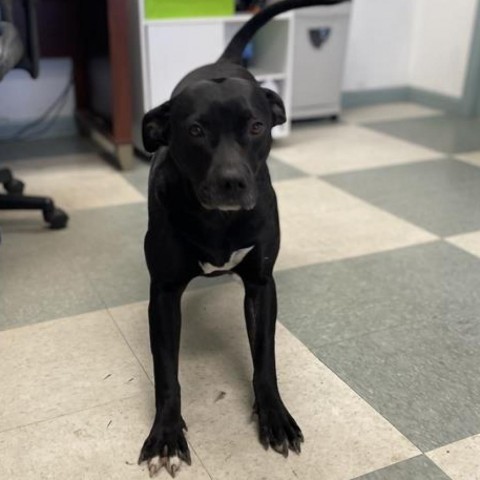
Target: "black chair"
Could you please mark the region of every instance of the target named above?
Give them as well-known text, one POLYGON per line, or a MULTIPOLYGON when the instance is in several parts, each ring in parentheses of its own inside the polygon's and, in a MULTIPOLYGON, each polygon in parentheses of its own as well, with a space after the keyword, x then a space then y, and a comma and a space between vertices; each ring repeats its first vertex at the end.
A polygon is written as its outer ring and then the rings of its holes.
MULTIPOLYGON (((10 68, 22 68, 28 71, 33 79, 38 76, 39 55, 35 0, 23 0, 22 4, 26 27, 25 47, 20 35, 14 24, 13 5, 13 0, 0 0, 0 81, 10 68)), ((56 208, 52 199, 47 197, 23 196, 24 183, 14 178, 10 170, 6 168, 0 168, 0 182, 8 193, 0 194, 0 210, 6 209, 11 210, 41 210, 45 221, 49 224, 52 229, 60 229, 66 227, 68 220, 68 216, 63 210, 56 208)))

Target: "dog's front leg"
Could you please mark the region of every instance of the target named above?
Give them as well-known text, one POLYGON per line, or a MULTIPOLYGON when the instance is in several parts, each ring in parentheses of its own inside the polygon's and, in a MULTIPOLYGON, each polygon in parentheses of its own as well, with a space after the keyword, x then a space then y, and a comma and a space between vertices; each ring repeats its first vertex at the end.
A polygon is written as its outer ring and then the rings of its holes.
POLYGON ((269 276, 265 281, 253 281, 244 279, 245 289, 245 300, 244 304, 247 328, 254 367, 253 384, 255 396, 255 412, 258 416, 260 441, 267 450, 269 445, 276 451, 287 456, 289 448, 300 454, 300 444, 303 440, 303 435, 297 424, 284 405, 279 393, 277 382, 275 360, 275 327, 277 311, 276 289, 273 277, 269 276))
POLYGON ((178 364, 181 322, 181 313, 180 306, 181 298, 185 285, 167 288, 152 283, 150 291, 149 316, 150 336, 151 349, 153 357, 155 388, 156 414, 151 431, 144 444, 140 455, 139 462, 148 461, 149 472, 152 477, 164 466, 173 477, 180 466, 180 460, 191 463, 190 452, 184 435, 185 423, 181 415, 181 399, 180 386, 178 380, 178 364))

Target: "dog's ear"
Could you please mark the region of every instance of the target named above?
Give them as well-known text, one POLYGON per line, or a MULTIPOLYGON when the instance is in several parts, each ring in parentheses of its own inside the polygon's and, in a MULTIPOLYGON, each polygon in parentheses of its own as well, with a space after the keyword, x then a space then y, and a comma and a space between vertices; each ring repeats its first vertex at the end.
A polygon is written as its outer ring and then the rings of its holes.
POLYGON ((151 110, 144 115, 142 125, 142 134, 144 147, 147 152, 154 152, 159 149, 160 146, 164 145, 168 145, 170 130, 170 102, 168 101, 157 107, 151 110))
POLYGON ((263 88, 266 96, 270 104, 272 114, 273 126, 280 125, 286 122, 286 116, 285 107, 283 101, 279 95, 275 92, 267 88, 263 88))

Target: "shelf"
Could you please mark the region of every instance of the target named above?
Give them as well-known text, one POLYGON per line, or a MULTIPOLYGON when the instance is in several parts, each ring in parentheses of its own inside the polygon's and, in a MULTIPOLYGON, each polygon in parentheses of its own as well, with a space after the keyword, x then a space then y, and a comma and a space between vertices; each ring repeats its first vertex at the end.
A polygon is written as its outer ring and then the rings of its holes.
POLYGON ((285 80, 286 78, 286 73, 284 72, 270 72, 267 70, 262 68, 256 67, 249 67, 248 69, 255 77, 258 81, 273 80, 285 80))
MULTIPOLYGON (((188 72, 200 66, 214 62, 219 57, 238 30, 252 18, 252 14, 245 14, 167 19, 144 19, 143 0, 132 0, 137 6, 137 17, 132 16, 132 44, 133 58, 139 60, 135 70, 136 88, 134 130, 135 145, 141 150, 142 144, 142 118, 145 112, 167 100, 180 79, 188 72)), ((287 117, 290 117, 291 73, 294 11, 289 11, 275 17, 257 33, 252 41, 252 56, 249 70, 260 83, 268 81, 276 83, 270 86, 284 98, 287 117)), ((275 127, 272 133, 275 138, 286 137, 290 132, 290 123, 288 119, 285 124, 275 127)))
MULTIPOLYGON (((185 18, 187 17, 159 19, 144 19, 142 23, 145 26, 149 26, 169 24, 188 24, 211 23, 238 23, 242 24, 247 22, 253 16, 250 14, 237 14, 230 16, 198 17, 185 18)), ((276 21, 287 20, 292 17, 292 12, 286 12, 273 18, 271 21, 276 21)))

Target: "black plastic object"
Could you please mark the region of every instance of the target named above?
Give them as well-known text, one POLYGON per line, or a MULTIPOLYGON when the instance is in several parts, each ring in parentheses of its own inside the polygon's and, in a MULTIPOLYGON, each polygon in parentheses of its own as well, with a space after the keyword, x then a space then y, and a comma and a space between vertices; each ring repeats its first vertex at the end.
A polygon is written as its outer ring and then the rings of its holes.
POLYGON ((42 212, 44 220, 48 223, 51 229, 61 229, 66 227, 69 219, 68 215, 61 209, 57 208, 52 199, 48 197, 28 196, 23 196, 24 184, 19 180, 14 178, 10 170, 6 169, 0 169, 0 182, 4 187, 7 193, 5 194, 0 193, 0 210, 38 210, 42 212))
POLYGON ((331 27, 318 27, 320 28, 309 29, 309 35, 310 41, 313 46, 318 49, 322 47, 328 40, 331 34, 331 27))

